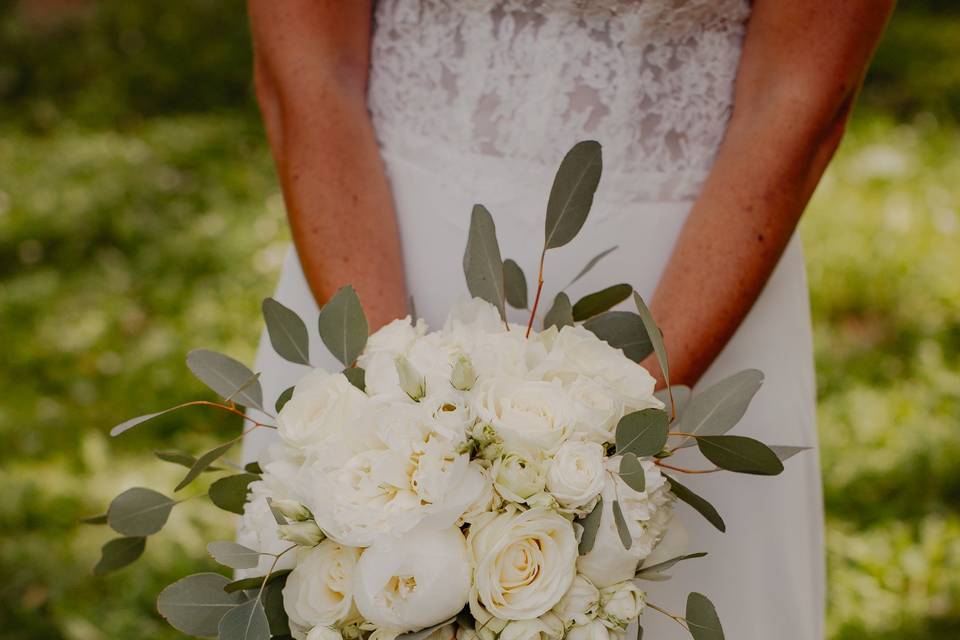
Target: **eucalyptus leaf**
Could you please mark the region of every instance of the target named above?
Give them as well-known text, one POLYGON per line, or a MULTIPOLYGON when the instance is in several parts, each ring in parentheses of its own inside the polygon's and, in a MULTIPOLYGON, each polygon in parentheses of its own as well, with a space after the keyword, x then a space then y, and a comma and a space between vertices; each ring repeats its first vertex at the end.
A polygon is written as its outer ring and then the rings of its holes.
POLYGON ((259 563, 261 554, 254 550, 233 541, 214 541, 207 544, 207 552, 215 561, 222 565, 235 569, 247 569, 256 567, 259 563))
POLYGON ((457 620, 456 616, 435 625, 413 632, 405 633, 398 636, 396 640, 423 640, 435 631, 452 623, 457 620))
POLYGON ((212 483, 208 491, 209 498, 213 504, 222 509, 239 515, 243 514, 247 496, 249 484, 259 479, 258 475, 247 473, 242 473, 221 478, 212 483))
POLYGON ((125 491, 113 499, 108 509, 107 516, 109 526, 116 531, 127 536, 147 536, 160 531, 166 522, 172 509, 176 502, 170 498, 160 493, 147 488, 135 487, 125 491))
POLYGON ((722 435, 735 426, 744 415, 753 397, 763 383, 763 373, 755 369, 749 369, 737 373, 718 382, 692 397, 683 412, 674 424, 674 430, 695 435, 722 435))
POLYGON ((706 596, 692 591, 688 596, 686 605, 685 618, 690 632, 694 640, 724 640, 724 635, 720 621, 715 608, 711 601, 706 596))
MULTIPOLYGON (((257 576, 233 581, 223 586, 224 591, 231 593, 238 591, 249 590, 259 590, 264 581, 264 576, 257 576)), ((275 581, 285 577, 292 571, 289 569, 272 572, 267 579, 268 585, 275 581)))
POLYGON ((351 384, 361 391, 365 391, 365 369, 355 366, 354 367, 350 367, 343 370, 343 374, 351 384))
POLYGON ((544 316, 543 325, 544 330, 554 326, 560 329, 565 326, 570 326, 574 325, 571 302, 566 293, 562 292, 557 294, 551 307, 544 316))
POLYGON ((286 582, 286 574, 277 580, 269 581, 264 588, 261 599, 268 622, 270 633, 273 639, 290 634, 288 616, 284 607, 283 590, 286 582))
POLYGON ((157 602, 158 611, 174 628, 188 635, 200 637, 215 637, 218 632, 218 624, 226 612, 248 600, 244 593, 226 593, 223 588, 230 582, 227 578, 215 573, 200 573, 183 578, 165 588, 159 595, 157 602))
MULTIPOLYGON (((196 463, 196 458, 192 455, 186 452, 179 450, 161 450, 153 452, 156 457, 161 460, 179 465, 188 468, 192 467, 196 463)), ((218 471, 223 470, 218 466, 210 466, 204 471, 218 471)))
POLYGON ((545 250, 560 247, 570 242, 582 228, 588 216, 602 172, 602 157, 601 146, 597 141, 580 141, 573 146, 563 159, 554 179, 547 206, 545 228, 545 250))
POLYGON ((644 634, 644 630, 643 627, 638 624, 637 629, 637 636, 636 640, 642 640, 644 634))
POLYGON ((526 309, 528 305, 528 291, 526 278, 520 266, 513 259, 508 259, 503 262, 503 268, 505 297, 508 304, 517 309, 526 309))
POLYGON ((579 555, 585 555, 591 551, 595 543, 599 527, 601 523, 603 510, 603 500, 601 496, 591 512, 579 521, 583 529, 578 548, 579 555))
POLYGON ((333 356, 346 366, 350 366, 362 352, 366 344, 369 329, 367 320, 358 296, 354 288, 348 285, 339 289, 336 293, 321 309, 318 324, 321 339, 333 356))
POLYGON ((244 465, 244 469, 247 473, 256 475, 260 475, 264 472, 260 466, 259 462, 253 461, 244 465))
POLYGON ((108 520, 107 514, 102 514, 100 515, 87 517, 79 519, 79 522, 83 524, 96 525, 100 525, 107 524, 108 520))
POLYGON ((101 576, 118 570, 130 564, 136 560, 144 553, 146 538, 142 536, 134 536, 132 537, 122 537, 113 539, 104 544, 101 550, 101 557, 93 570, 94 575, 101 576))
POLYGON ((718 435, 714 436, 698 436, 697 445, 704 456, 719 467, 734 472, 758 475, 779 475, 784 468, 782 463, 774 452, 761 442, 755 439, 743 436, 718 435))
POLYGON ((638 363, 647 357, 652 351, 652 345, 640 316, 634 313, 626 311, 608 311, 586 321, 583 326, 614 348, 621 349, 626 357, 638 363))
POLYGON ((256 374, 243 364, 230 357, 211 350, 199 349, 187 353, 187 365, 194 375, 222 397, 247 407, 251 407, 263 411, 262 402, 262 388, 256 374))
POLYGON ((218 630, 218 640, 270 640, 270 634, 269 625, 263 605, 260 598, 254 598, 228 610, 219 621, 218 630))
POLYGON ((590 271, 605 257, 617 249, 619 247, 616 245, 601 252, 589 260, 583 268, 564 288, 564 289, 568 288, 578 281, 590 271))
POLYGON ((263 300, 262 309, 264 319, 270 341, 276 353, 288 361, 299 364, 309 365, 309 339, 306 325, 297 313, 272 298, 268 297, 263 300))
POLYGON ((292 398, 295 387, 291 386, 283 391, 278 397, 275 403, 275 411, 279 414, 288 401, 292 398))
POLYGON ((632 286, 628 284, 616 284, 583 297, 573 305, 573 317, 575 321, 583 321, 609 310, 629 297, 633 290, 632 286))
POLYGON ((645 470, 636 456, 632 453, 626 453, 621 458, 619 466, 619 477, 633 490, 639 492, 645 491, 645 470))
POLYGON ((664 410, 650 408, 627 414, 621 418, 616 427, 615 435, 616 451, 620 454, 631 453, 638 457, 647 457, 652 456, 662 451, 667 439, 669 424, 669 417, 664 410))
POLYGON ((637 572, 636 576, 640 577, 646 574, 658 574, 673 567, 675 565, 682 561, 704 557, 707 555, 707 552, 699 552, 675 557, 653 565, 641 567, 637 572))
POLYGON ((672 491, 677 498, 691 506, 716 528, 721 532, 725 532, 726 528, 725 524, 722 518, 715 508, 706 500, 683 485, 671 477, 666 476, 672 491))
POLYGON ((463 258, 463 268, 470 296, 481 298, 492 304, 500 311, 501 317, 505 317, 504 267, 496 235, 495 224, 488 210, 482 205, 477 204, 473 207, 466 248, 463 258))
POLYGON ((669 364, 665 346, 663 340, 662 334, 655 322, 650 311, 641 297, 638 293, 634 292, 633 297, 640 317, 649 340, 655 353, 662 372, 666 385, 670 387, 669 372, 669 364))
POLYGON ((811 447, 799 446, 777 445, 769 445, 768 447, 777 457, 782 463, 795 455, 804 451, 811 449, 811 447))
POLYGON ((179 405, 164 410, 135 417, 121 423, 110 430, 110 435, 114 437, 119 435, 132 428, 147 421, 157 417, 174 411, 183 407, 183 405, 179 405))
POLYGON ((692 394, 691 388, 686 385, 673 385, 669 387, 669 394, 667 388, 658 389, 655 393, 655 397, 669 407, 670 405, 670 396, 672 396, 676 413, 678 415, 683 411, 689 402, 692 394))
POLYGON ((616 527, 621 543, 626 550, 630 549, 633 543, 631 535, 618 500, 614 500, 612 504, 612 510, 616 527))
POLYGON ((234 445, 235 441, 230 441, 202 454, 188 471, 179 484, 175 487, 175 491, 179 491, 188 485, 215 461, 223 455, 234 445))

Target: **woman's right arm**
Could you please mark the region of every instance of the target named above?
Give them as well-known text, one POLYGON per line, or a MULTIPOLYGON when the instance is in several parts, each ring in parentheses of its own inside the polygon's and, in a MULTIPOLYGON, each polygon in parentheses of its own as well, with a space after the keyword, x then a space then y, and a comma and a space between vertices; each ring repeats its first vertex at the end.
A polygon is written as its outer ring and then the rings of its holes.
POLYGON ((351 284, 358 290, 372 331, 406 313, 407 300, 398 230, 392 200, 366 104, 371 26, 371 2, 317 2, 313 0, 248 0, 255 53, 254 66, 256 93, 280 180, 294 240, 307 281, 319 305, 325 303, 342 285, 351 284))

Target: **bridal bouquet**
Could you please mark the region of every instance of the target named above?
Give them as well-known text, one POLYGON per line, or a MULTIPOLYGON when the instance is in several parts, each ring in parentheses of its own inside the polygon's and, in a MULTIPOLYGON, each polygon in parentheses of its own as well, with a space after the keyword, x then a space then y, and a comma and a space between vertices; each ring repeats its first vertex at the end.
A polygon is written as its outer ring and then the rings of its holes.
MULTIPOLYGON (((491 215, 481 206, 474 207, 463 265, 471 298, 453 308, 442 328, 431 331, 423 320, 399 319, 370 335, 359 299, 351 287, 343 287, 319 312, 319 338, 346 368, 330 372, 309 367, 309 333, 302 319, 272 298, 263 302, 264 317, 272 345, 281 357, 307 367, 302 378, 267 410, 258 375, 226 355, 200 349, 187 355, 189 369, 225 399, 221 403, 201 400, 130 420, 113 429, 114 436, 163 413, 189 406, 208 406, 243 416, 252 429, 275 429, 277 438, 263 458, 242 468, 225 460, 242 435, 197 457, 178 451, 159 452, 160 458, 189 468, 174 492, 185 489, 206 472, 222 473, 205 494, 216 506, 242 516, 239 539, 209 543, 209 555, 236 574, 202 573, 178 580, 159 595, 158 610, 176 629, 193 636, 237 640, 299 639, 316 640, 604 640, 622 637, 648 608, 671 616, 698 640, 723 638, 717 613, 705 595, 690 593, 682 616, 648 600, 644 581, 664 580, 671 566, 706 554, 685 552, 683 533, 672 518, 679 499, 724 531, 720 513, 676 479, 684 473, 721 470, 772 476, 798 448, 767 446, 751 438, 729 435, 763 380, 758 370, 743 371, 692 397, 687 387, 671 386, 662 339, 643 300, 624 283, 571 302, 564 292, 556 295, 539 331, 534 331, 547 252, 570 242, 585 223, 600 176, 601 156, 597 142, 581 142, 569 152, 560 167, 549 198, 536 292, 528 324, 509 324, 505 305, 527 308, 527 283, 516 262, 501 259, 491 215), (710 465, 693 470, 669 463, 672 454, 696 446, 710 465), (655 380, 639 362, 655 353, 669 386, 654 394, 655 380), (637 311, 611 310, 631 297, 637 311)), ((90 519, 122 534, 104 546, 96 574, 116 570, 135 560, 181 500, 146 488, 131 488, 114 499, 105 515, 90 519)))

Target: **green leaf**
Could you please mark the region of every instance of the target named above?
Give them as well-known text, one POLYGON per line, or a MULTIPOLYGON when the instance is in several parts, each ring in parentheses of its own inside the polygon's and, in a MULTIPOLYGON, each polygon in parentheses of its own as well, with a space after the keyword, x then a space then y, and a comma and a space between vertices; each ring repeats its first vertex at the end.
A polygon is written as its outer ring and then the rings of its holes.
POLYGON ((669 394, 667 388, 663 388, 655 392, 655 397, 661 401, 667 406, 670 407, 670 394, 672 394, 674 404, 677 415, 681 413, 688 404, 692 394, 691 388, 686 385, 671 385, 669 394))
POLYGON ((763 382, 763 373, 754 369, 749 369, 737 373, 720 381, 692 397, 683 412, 673 426, 675 430, 695 435, 722 435, 736 425, 745 413, 753 397, 763 382))
POLYGON ((458 617, 454 616, 454 617, 437 624, 418 631, 405 633, 397 636, 396 640, 423 640, 429 636, 435 631, 456 621, 458 617))
POLYGON ((287 573, 279 579, 269 581, 263 590, 262 601, 268 623, 271 636, 275 638, 290 634, 288 616, 284 607, 283 594, 287 573))
POLYGON ((354 367, 350 367, 343 370, 343 374, 351 384, 361 391, 365 391, 365 369, 355 366, 354 367))
POLYGON ((263 605, 259 598, 254 598, 231 609, 219 620, 218 640, 270 640, 270 634, 269 625, 263 605))
POLYGON ((634 291, 634 300, 641 320, 648 338, 656 355, 663 374, 665 383, 669 388, 669 364, 665 346, 663 342, 662 334, 655 322, 649 310, 639 294, 634 291))
POLYGON ((720 621, 714 606, 708 598, 701 594, 693 592, 688 595, 686 606, 685 616, 689 630, 694 640, 724 640, 724 635, 720 621))
POLYGON ((620 506, 619 501, 614 500, 612 504, 612 510, 616 527, 621 543, 625 549, 629 550, 632 545, 632 537, 620 506))
POLYGON ((282 392, 277 399, 275 405, 275 411, 279 414, 288 401, 292 398, 295 387, 291 386, 282 392))
POLYGON ((570 326, 574 325, 571 302, 566 293, 561 292, 557 294, 551 307, 544 316, 543 325, 544 331, 549 328, 555 326, 558 330, 565 326, 570 326))
POLYGON ((107 514, 100 515, 82 518, 78 521, 83 524, 96 525, 100 525, 107 524, 108 520, 107 514))
POLYGON ((545 250, 560 247, 570 242, 580 230, 587 219, 602 172, 602 158, 601 145, 595 141, 582 141, 573 146, 563 159, 554 179, 547 206, 545 228, 545 250))
POLYGON ((175 487, 175 491, 179 491, 188 485, 202 472, 223 455, 234 445, 235 441, 230 441, 202 454, 188 471, 179 484, 175 487))
POLYGON ((513 307, 519 309, 526 309, 528 305, 528 295, 527 282, 524 274, 520 266, 513 259, 506 259, 503 264, 504 285, 506 301, 513 307))
POLYGON ((113 539, 104 544, 101 550, 101 557, 93 570, 94 575, 101 576, 118 570, 132 563, 142 555, 145 549, 146 537, 140 536, 122 537, 113 539))
POLYGON ((697 445, 704 456, 719 467, 734 472, 759 475, 778 475, 784 470, 783 465, 775 453, 760 441, 744 436, 718 435, 714 436, 698 436, 697 445))
POLYGON ((652 351, 652 345, 640 317, 632 312, 622 311, 608 311, 586 321, 583 326, 613 347, 622 350, 625 356, 638 363, 648 356, 652 351))
POLYGON ((110 435, 114 437, 119 435, 128 430, 142 423, 162 415, 169 413, 178 409, 183 408, 183 405, 179 405, 161 411, 142 415, 125 421, 114 427, 110 430, 110 435))
POLYGON ((195 463, 196 459, 193 455, 179 450, 161 450, 154 452, 155 456, 160 460, 180 465, 189 468, 195 463))
POLYGON ((367 340, 369 328, 362 306, 354 288, 348 285, 339 289, 336 293, 321 309, 319 319, 319 331, 321 339, 331 353, 346 366, 350 366, 362 352, 367 340))
POLYGON ((603 500, 601 496, 591 512, 579 521, 583 528, 578 550, 579 555, 585 555, 591 551, 595 543, 599 527, 602 519, 603 505, 603 500))
POLYGON ((262 410, 262 389, 257 375, 242 363, 228 356, 207 349, 196 349, 187 354, 187 365, 194 375, 214 391, 224 398, 242 405, 262 410))
POLYGON ((306 325, 296 313, 271 297, 263 299, 262 310, 264 319, 271 344, 278 355, 291 362, 309 366, 309 339, 306 325))
POLYGON ((683 561, 707 556, 707 552, 698 552, 674 557, 662 562, 653 565, 642 567, 636 572, 636 577, 641 577, 646 574, 650 574, 655 575, 671 568, 678 563, 683 561))
POLYGON ((214 482, 210 487, 208 491, 209 498, 213 504, 222 509, 239 515, 243 514, 247 496, 249 483, 259 480, 259 476, 249 473, 242 473, 221 478, 214 482))
POLYGON ((666 443, 669 426, 669 417, 664 410, 650 408, 628 414, 622 417, 618 423, 615 433, 616 451, 621 454, 631 453, 639 457, 648 457, 660 452, 666 443))
POLYGON ((226 593, 223 588, 230 582, 226 577, 213 573, 200 573, 183 578, 165 588, 159 595, 157 602, 158 611, 172 627, 185 634, 198 637, 215 637, 218 632, 218 625, 222 617, 230 610, 248 600, 244 593, 226 593))
POLYGON ((486 208, 478 204, 473 207, 467 243, 463 259, 463 268, 470 296, 481 298, 494 305, 501 312, 501 317, 505 317, 504 267, 497 240, 494 221, 486 208))
POLYGON ((643 627, 638 624, 637 631, 637 636, 636 640, 642 640, 644 632, 643 627))
POLYGON ((235 569, 247 569, 257 567, 260 561, 261 553, 232 541, 214 541, 207 544, 207 552, 215 561, 222 565, 235 569))
POLYGON ((247 473, 256 475, 260 475, 264 472, 260 466, 259 462, 254 461, 244 465, 244 469, 247 473))
POLYGON ((768 447, 777 457, 782 463, 797 454, 810 449, 812 447, 780 445, 769 445, 768 447))
POLYGON ((726 528, 723 519, 714 507, 706 500, 678 482, 668 475, 667 479, 671 486, 671 490, 677 498, 688 504, 704 517, 710 523, 721 532, 725 532, 726 528))
POLYGON ((118 532, 127 536, 148 536, 161 530, 168 518, 171 510, 176 502, 170 498, 160 493, 147 488, 139 487, 134 487, 123 492, 112 501, 107 512, 108 523, 111 528, 118 532))
POLYGON ((573 307, 573 317, 575 321, 583 321, 609 310, 629 297, 633 290, 630 284, 616 284, 594 293, 587 295, 576 302, 573 307))
POLYGON ((266 501, 271 512, 278 526, 282 526, 288 524, 288 521, 285 515, 278 510, 273 504, 271 497, 267 496, 266 501))
POLYGON ((564 289, 568 288, 578 281, 591 270, 605 257, 618 248, 618 246, 616 245, 603 251, 589 260, 583 268, 564 288, 564 289))
POLYGON ((636 456, 632 453, 626 453, 621 458, 619 466, 619 476, 633 491, 642 492, 645 490, 645 470, 636 456))
MULTIPOLYGON (((263 583, 263 576, 258 576, 237 580, 224 585, 223 589, 228 593, 239 591, 248 590, 259 589, 263 583)), ((292 571, 287 569, 274 572, 270 574, 267 580, 268 585, 275 581, 285 577, 292 571)))

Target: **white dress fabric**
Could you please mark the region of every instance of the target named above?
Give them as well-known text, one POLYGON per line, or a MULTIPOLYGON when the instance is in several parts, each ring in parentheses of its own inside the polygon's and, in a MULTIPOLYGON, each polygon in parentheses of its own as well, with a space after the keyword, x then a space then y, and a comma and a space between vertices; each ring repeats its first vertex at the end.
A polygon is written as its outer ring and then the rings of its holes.
MULTIPOLYGON (((572 299, 617 282, 628 282, 649 300, 686 216, 709 170, 729 117, 736 71, 751 6, 743 0, 381 0, 376 7, 368 101, 393 195, 400 228, 407 283, 419 316, 437 328, 454 302, 467 294, 460 267, 472 204, 484 203, 495 218, 502 253, 522 265, 532 289, 542 241, 545 205, 554 174, 566 150, 582 139, 597 139, 603 146, 604 171, 587 225, 571 244, 546 255, 544 305, 591 257, 613 245, 620 246, 567 291, 572 299)), ((723 473, 681 479, 714 504, 727 522, 727 533, 721 534, 683 504, 677 510, 690 535, 689 551, 709 551, 708 557, 679 564, 670 582, 646 583, 651 603, 682 614, 688 592, 701 591, 714 601, 728 638, 739 640, 816 640, 823 638, 824 581, 823 522, 818 456, 815 449, 789 460, 781 477, 763 478, 723 473)), ((699 384, 701 388, 747 367, 763 370, 766 381, 735 433, 755 436, 768 443, 816 446, 814 382, 810 317, 803 259, 798 239, 794 237, 754 308, 699 384)), ((290 251, 275 296, 314 326, 318 312, 295 253, 290 251)), ((271 403, 305 371, 277 357, 264 336, 256 360, 265 384, 265 400, 271 403)), ((648 608, 642 619, 646 639, 689 638, 675 622, 648 608)), ((248 458, 262 452, 271 434, 262 430, 245 443, 248 458)), ((337 365, 315 338, 311 356, 314 364, 334 369, 337 365)))

